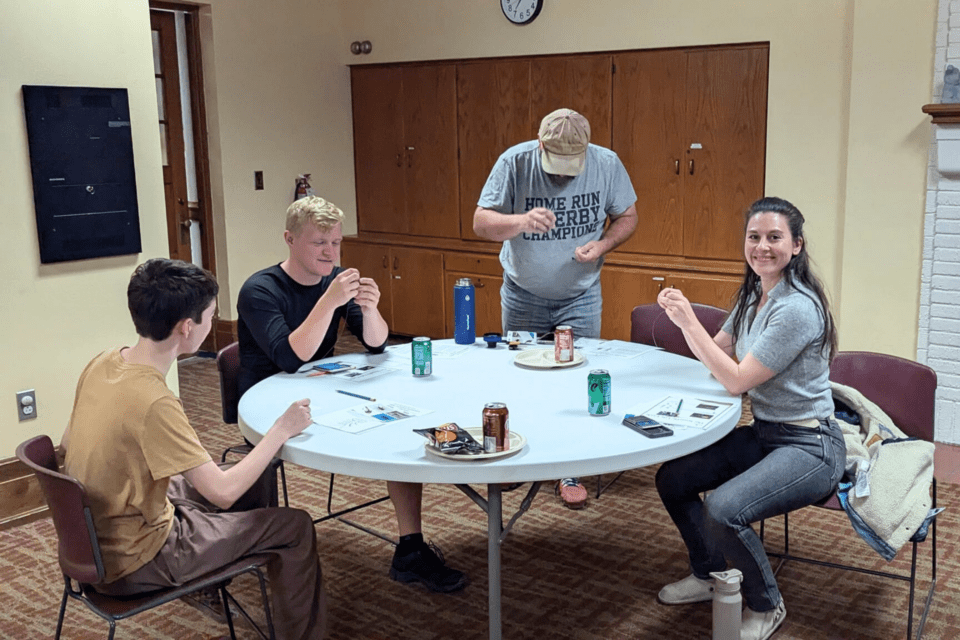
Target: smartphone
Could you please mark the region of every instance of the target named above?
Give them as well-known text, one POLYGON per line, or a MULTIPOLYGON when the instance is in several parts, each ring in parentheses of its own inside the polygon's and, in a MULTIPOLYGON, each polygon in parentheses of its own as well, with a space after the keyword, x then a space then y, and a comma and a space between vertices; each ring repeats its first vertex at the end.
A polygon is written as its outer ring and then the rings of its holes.
POLYGON ((623 424, 637 432, 647 437, 653 438, 662 437, 673 435, 673 431, 655 420, 643 415, 638 415, 634 416, 624 417, 623 424))

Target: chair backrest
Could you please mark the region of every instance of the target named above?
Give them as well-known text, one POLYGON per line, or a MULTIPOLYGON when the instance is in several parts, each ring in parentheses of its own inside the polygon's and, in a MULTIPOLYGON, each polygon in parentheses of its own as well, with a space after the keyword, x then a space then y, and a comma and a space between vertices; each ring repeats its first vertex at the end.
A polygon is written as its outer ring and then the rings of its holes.
MULTIPOLYGON (((669 318, 664 310, 656 303, 636 306, 631 313, 631 341, 659 347, 667 351, 690 358, 695 358, 681 331, 669 318)), ((696 303, 690 303, 695 315, 711 336, 715 336, 719 331, 727 315, 727 311, 713 306, 696 303)))
POLYGON ((937 378, 936 371, 925 365, 895 356, 869 352, 848 351, 838 353, 830 366, 830 380, 854 388, 882 409, 905 434, 928 441, 934 441, 937 378))
POLYGON ((85 489, 78 480, 59 472, 55 451, 51 439, 45 435, 32 438, 18 446, 16 456, 34 471, 48 504, 58 537, 58 557, 63 574, 81 583, 96 584, 102 581, 104 574, 100 551, 85 489))
POLYGON ((240 356, 238 342, 233 342, 219 351, 216 358, 219 372, 223 422, 229 424, 236 424, 238 420, 239 386, 240 356))

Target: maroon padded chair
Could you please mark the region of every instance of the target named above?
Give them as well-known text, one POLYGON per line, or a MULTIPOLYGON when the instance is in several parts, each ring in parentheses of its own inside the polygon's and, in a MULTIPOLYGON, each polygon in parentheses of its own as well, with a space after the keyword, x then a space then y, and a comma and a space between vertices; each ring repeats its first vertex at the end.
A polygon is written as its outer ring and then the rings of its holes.
MULTIPOLYGON (((238 342, 234 342, 221 349, 217 354, 216 359, 219 375, 222 412, 222 418, 225 424, 238 424, 238 404, 240 399, 239 386, 240 358, 238 342)), ((283 461, 275 457, 265 473, 273 475, 279 474, 281 482, 284 506, 289 506, 287 486, 283 461)), ((252 448, 248 443, 228 447, 221 456, 221 462, 225 462, 229 454, 247 455, 252 448)), ((269 506, 278 506, 276 482, 265 482, 271 486, 264 488, 269 506)))
POLYGON ((95 586, 103 582, 104 572, 101 553, 85 488, 78 480, 60 472, 52 440, 43 434, 22 443, 16 450, 17 457, 35 473, 47 502, 58 537, 58 557, 65 584, 54 638, 60 637, 68 599, 77 599, 110 624, 109 639, 114 639, 117 622, 196 592, 213 588, 218 589, 223 603, 230 603, 225 609, 231 638, 236 639, 232 616, 233 611, 239 612, 263 638, 275 638, 263 570, 272 556, 265 554, 254 554, 241 558, 178 587, 158 590, 131 598, 116 598, 96 592, 95 586), (245 573, 253 574, 258 577, 269 635, 265 634, 226 589, 231 580, 245 573))
MULTIPOLYGON (((669 318, 664 310, 656 303, 636 306, 631 313, 631 342, 659 347, 669 352, 690 358, 697 358, 687 344, 682 332, 669 318)), ((722 309, 705 304, 691 303, 695 315, 710 335, 715 336, 722 326, 728 312, 722 309)))
MULTIPOLYGON (((856 389, 885 412, 899 429, 909 436, 930 442, 934 442, 937 376, 935 371, 926 365, 895 356, 869 352, 850 351, 838 353, 831 364, 830 371, 831 381, 856 389)), ((784 514, 784 552, 767 552, 770 556, 782 559, 777 571, 789 560, 854 571, 909 582, 910 588, 908 610, 907 639, 912 638, 913 614, 917 575, 917 563, 918 545, 929 538, 931 545, 931 581, 918 627, 917 639, 921 638, 936 586, 936 518, 932 522, 925 540, 911 540, 912 548, 910 575, 875 570, 793 555, 789 550, 789 514, 784 514)), ((831 511, 844 511, 835 490, 829 497, 813 505, 831 511)), ((936 478, 931 483, 932 505, 936 509, 936 478)), ((763 538, 763 522, 760 531, 763 538)))

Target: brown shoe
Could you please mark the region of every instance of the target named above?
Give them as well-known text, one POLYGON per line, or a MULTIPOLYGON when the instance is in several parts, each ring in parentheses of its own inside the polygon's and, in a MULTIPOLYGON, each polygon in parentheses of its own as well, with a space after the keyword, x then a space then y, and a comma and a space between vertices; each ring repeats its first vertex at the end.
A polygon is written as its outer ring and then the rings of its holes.
POLYGON ((586 506, 588 495, 586 490, 582 483, 576 478, 566 478, 558 481, 556 487, 556 492, 565 506, 576 511, 586 506))

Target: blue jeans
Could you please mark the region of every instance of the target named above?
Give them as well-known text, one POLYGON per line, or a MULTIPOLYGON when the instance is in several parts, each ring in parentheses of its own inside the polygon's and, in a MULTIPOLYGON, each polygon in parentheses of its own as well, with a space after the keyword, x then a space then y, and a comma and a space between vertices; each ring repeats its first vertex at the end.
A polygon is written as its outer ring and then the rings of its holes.
POLYGON ((778 605, 780 594, 763 545, 751 523, 789 512, 811 504, 829 495, 837 486, 845 467, 845 444, 838 424, 830 418, 815 428, 758 420, 748 427, 738 428, 716 443, 702 450, 663 464, 656 474, 657 490, 666 509, 676 525, 688 550, 693 574, 702 579, 709 578, 709 572, 726 570, 729 564, 743 573, 741 589, 744 601, 754 611, 769 611, 778 605), (704 500, 699 495, 711 491, 704 500))
POLYGON ((504 274, 504 282, 501 288, 502 328, 504 333, 511 330, 544 333, 552 331, 559 325, 568 325, 572 327, 574 337, 600 338, 602 302, 600 279, 582 294, 568 299, 556 300, 545 299, 528 292, 517 285, 504 274))

